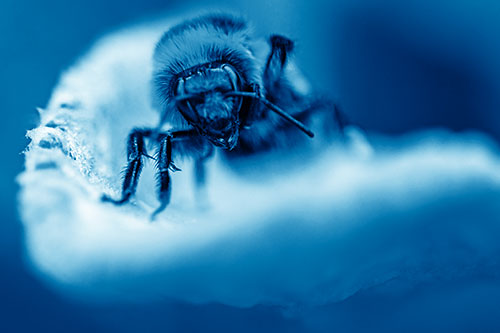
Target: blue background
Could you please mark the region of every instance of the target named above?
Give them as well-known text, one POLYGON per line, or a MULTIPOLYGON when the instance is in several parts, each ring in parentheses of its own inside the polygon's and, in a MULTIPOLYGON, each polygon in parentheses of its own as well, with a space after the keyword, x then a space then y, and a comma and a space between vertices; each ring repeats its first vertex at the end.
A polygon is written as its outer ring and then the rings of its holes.
MULTIPOLYGON (((169 329, 175 331, 306 331, 310 330, 331 331, 332 326, 347 330, 416 331, 424 328, 460 330, 485 329, 494 330, 500 327, 495 317, 500 318, 491 290, 498 292, 496 284, 485 281, 457 281, 455 285, 420 286, 409 292, 378 295, 369 291, 363 292, 341 303, 291 316, 276 308, 262 307, 239 309, 218 305, 201 306, 165 303, 135 305, 125 304, 85 304, 71 300, 53 292, 28 271, 22 243, 23 230, 17 215, 15 177, 23 168, 22 151, 28 142, 24 137, 26 130, 37 125, 36 107, 45 106, 60 74, 104 32, 136 20, 163 14, 175 14, 177 1, 142 0, 112 1, 81 0, 65 1, 3 0, 0 4, 0 109, 3 119, 1 132, 0 199, 0 251, 2 266, 0 277, 0 332, 43 331, 57 332, 76 331, 152 331, 169 329)), ((474 129, 485 131, 498 139, 500 132, 499 112, 500 60, 500 3, 496 1, 412 1, 300 1, 291 2, 234 1, 230 7, 246 14, 259 25, 256 31, 264 33, 277 32, 289 35, 297 41, 297 61, 317 89, 332 92, 352 121, 367 129, 395 134, 423 128, 441 126, 455 130, 474 129)), ((203 2, 184 2, 184 8, 205 6, 203 2)))

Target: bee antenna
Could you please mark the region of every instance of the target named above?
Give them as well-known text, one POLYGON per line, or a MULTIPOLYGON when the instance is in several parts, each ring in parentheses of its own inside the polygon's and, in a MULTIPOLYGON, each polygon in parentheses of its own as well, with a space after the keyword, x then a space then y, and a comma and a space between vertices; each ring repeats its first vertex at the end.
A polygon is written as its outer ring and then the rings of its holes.
POLYGON ((175 97, 175 102, 178 103, 183 102, 189 100, 198 99, 201 97, 197 94, 186 94, 182 95, 175 97))
POLYGON ((255 93, 249 92, 237 91, 233 91, 225 94, 227 96, 236 96, 247 97, 252 98, 258 100, 268 108, 294 125, 304 132, 307 135, 312 138, 314 137, 314 133, 310 130, 301 122, 289 114, 284 111, 276 105, 272 103, 263 97, 262 97, 255 93))

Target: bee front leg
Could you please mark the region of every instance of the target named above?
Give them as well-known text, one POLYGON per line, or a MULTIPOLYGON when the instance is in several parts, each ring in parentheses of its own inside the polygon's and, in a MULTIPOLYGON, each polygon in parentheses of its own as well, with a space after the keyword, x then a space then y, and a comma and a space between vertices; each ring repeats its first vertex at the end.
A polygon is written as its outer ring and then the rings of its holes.
POLYGON ((176 171, 180 171, 174 164, 172 158, 172 140, 188 140, 191 138, 198 137, 197 131, 193 129, 188 129, 186 130, 182 130, 159 134, 155 137, 159 145, 159 148, 157 154, 157 167, 158 169, 157 174, 158 194, 158 198, 160 202, 160 206, 154 211, 151 217, 152 220, 167 207, 170 201, 171 191, 171 179, 169 171, 175 172, 176 171))
POLYGON ((125 170, 122 188, 122 195, 121 199, 116 200, 106 195, 102 195, 102 201, 109 202, 119 205, 126 203, 136 191, 138 181, 143 165, 142 157, 147 156, 144 143, 144 137, 150 135, 151 130, 142 130, 134 129, 129 135, 127 143, 127 165, 125 170))
POLYGON ((160 206, 152 213, 151 219, 155 219, 156 215, 164 210, 170 201, 171 191, 171 179, 169 173, 169 169, 176 171, 178 170, 172 162, 172 136, 168 134, 164 134, 159 139, 160 145, 157 154, 157 166, 158 170, 157 174, 158 198, 160 202, 160 206))

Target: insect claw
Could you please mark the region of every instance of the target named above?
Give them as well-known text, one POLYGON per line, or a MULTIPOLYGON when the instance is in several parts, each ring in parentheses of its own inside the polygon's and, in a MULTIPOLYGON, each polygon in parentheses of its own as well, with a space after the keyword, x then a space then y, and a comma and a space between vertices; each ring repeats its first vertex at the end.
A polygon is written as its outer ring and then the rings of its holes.
POLYGON ((156 160, 156 158, 145 153, 142 154, 142 155, 153 160, 156 160))
POLYGON ((154 222, 156 220, 156 216, 163 211, 166 207, 166 205, 164 204, 160 205, 150 216, 150 222, 154 222))
POLYGON ((150 222, 154 222, 156 218, 156 216, 157 216, 159 212, 157 211, 153 212, 150 216, 150 222))
POLYGON ((181 171, 183 170, 179 168, 175 166, 175 165, 172 161, 169 166, 169 169, 173 172, 181 171))

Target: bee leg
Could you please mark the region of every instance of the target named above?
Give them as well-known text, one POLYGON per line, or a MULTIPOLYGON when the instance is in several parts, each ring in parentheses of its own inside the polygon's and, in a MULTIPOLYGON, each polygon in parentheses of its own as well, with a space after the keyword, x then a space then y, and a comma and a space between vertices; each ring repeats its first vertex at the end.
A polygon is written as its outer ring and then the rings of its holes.
POLYGON ((205 164, 206 160, 213 156, 214 150, 213 146, 209 144, 208 149, 208 151, 200 157, 195 160, 195 180, 196 186, 201 187, 205 186, 206 179, 206 175, 205 164))
POLYGON ((160 202, 160 206, 154 211, 151 217, 152 221, 156 216, 156 215, 163 211, 166 207, 170 201, 171 191, 171 178, 169 174, 169 169, 175 171, 179 170, 172 164, 172 136, 169 134, 163 134, 159 139, 160 145, 157 154, 157 166, 158 170, 157 174, 158 198, 160 202))
POLYGON ((294 46, 293 41, 284 36, 278 35, 272 35, 269 41, 271 45, 271 51, 268 57, 266 65, 264 72, 264 80, 266 87, 266 91, 271 91, 275 90, 277 85, 281 82, 282 74, 284 68, 288 57, 288 53, 292 51, 294 46))
POLYGON ((331 131, 336 131, 340 136, 341 138, 345 138, 345 127, 350 124, 347 117, 336 102, 330 99, 321 97, 316 97, 308 102, 308 107, 294 114, 297 119, 306 123, 310 120, 314 118, 322 120, 323 127, 322 127, 325 133, 334 133, 331 131))
POLYGON ((171 192, 171 179, 169 171, 175 172, 176 171, 180 171, 173 162, 172 157, 172 140, 188 140, 199 135, 196 130, 192 129, 188 130, 183 130, 157 134, 155 138, 159 144, 159 148, 157 154, 157 166, 158 170, 157 174, 158 194, 158 198, 160 202, 160 206, 155 210, 151 216, 151 220, 154 220, 156 216, 164 210, 170 202, 171 192))
POLYGON ((102 201, 109 202, 119 205, 126 203, 136 191, 139 177, 143 166, 142 157, 147 155, 144 143, 144 137, 150 135, 151 130, 142 130, 134 129, 129 135, 127 143, 127 165, 125 170, 122 188, 122 199, 116 200, 106 195, 101 196, 102 201))
POLYGON ((213 145, 208 145, 208 151, 200 157, 195 160, 194 171, 195 175, 196 197, 198 203, 200 203, 200 206, 204 206, 206 196, 205 195, 206 175, 206 171, 205 164, 206 160, 213 156, 214 150, 213 145))

